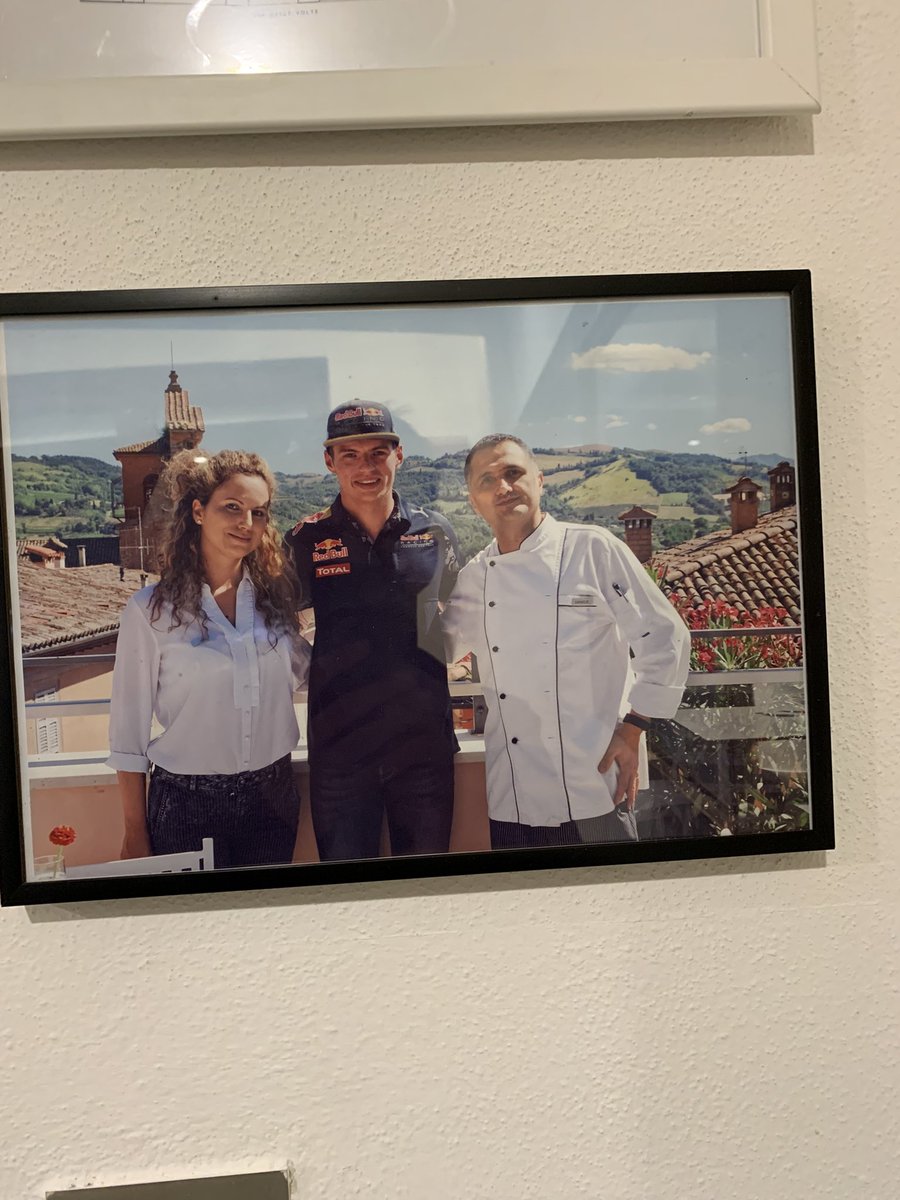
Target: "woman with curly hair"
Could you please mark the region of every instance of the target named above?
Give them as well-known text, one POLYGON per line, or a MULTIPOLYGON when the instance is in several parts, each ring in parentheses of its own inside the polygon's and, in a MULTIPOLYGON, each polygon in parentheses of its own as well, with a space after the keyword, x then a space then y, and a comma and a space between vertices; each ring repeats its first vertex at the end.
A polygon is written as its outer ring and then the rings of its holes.
POLYGON ((172 457, 158 483, 165 514, 158 523, 160 579, 131 596, 121 618, 112 688, 109 762, 117 771, 125 818, 124 859, 199 849, 204 836, 213 838, 216 868, 291 862, 299 817, 299 804, 289 757, 300 736, 293 706, 293 689, 305 682, 310 649, 299 634, 292 587, 270 511, 276 483, 265 461, 251 453, 225 450, 208 457, 189 449, 172 457))

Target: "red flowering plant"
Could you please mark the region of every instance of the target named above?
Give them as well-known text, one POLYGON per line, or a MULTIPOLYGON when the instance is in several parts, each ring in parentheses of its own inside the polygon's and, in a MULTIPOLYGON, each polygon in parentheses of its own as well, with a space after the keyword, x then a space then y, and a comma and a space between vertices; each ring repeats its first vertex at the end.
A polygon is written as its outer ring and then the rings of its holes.
MULTIPOLYGON (((696 711, 681 721, 657 722, 647 745, 651 755, 651 777, 658 782, 657 836, 700 836, 760 833, 806 828, 809 822, 803 682, 785 670, 802 664, 802 642, 798 633, 759 632, 793 624, 785 608, 765 605, 750 613, 720 598, 692 605, 684 596, 670 595, 669 599, 691 630, 722 630, 722 637, 692 637, 691 671, 713 673, 772 668, 772 682, 692 683, 685 692, 682 708, 696 711), (734 708, 755 709, 744 722, 733 722, 734 708)), ((650 572, 658 584, 663 582, 664 569, 650 572)))
POLYGON ((49 841, 58 847, 56 856, 55 869, 55 874, 58 874, 63 862, 63 852, 64 848, 72 844, 76 837, 74 828, 68 825, 57 825, 49 832, 49 841))
POLYGON ((802 643, 798 634, 749 634, 742 631, 756 629, 770 629, 790 624, 788 611, 782 607, 763 605, 754 612, 742 611, 722 598, 704 600, 700 605, 693 605, 684 597, 672 594, 669 599, 691 630, 741 630, 720 638, 692 639, 691 670, 706 672, 761 668, 786 668, 798 666, 802 661, 802 643))

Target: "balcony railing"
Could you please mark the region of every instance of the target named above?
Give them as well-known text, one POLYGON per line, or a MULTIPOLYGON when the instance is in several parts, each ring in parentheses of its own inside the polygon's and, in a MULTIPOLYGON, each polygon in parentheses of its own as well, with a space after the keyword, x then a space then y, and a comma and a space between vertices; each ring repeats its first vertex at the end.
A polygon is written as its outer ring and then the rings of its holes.
MULTIPOLYGON (((802 666, 745 668, 690 672, 683 703, 672 722, 656 722, 648 742, 651 770, 650 789, 668 802, 689 802, 699 812, 722 803, 722 797, 740 797, 753 808, 788 794, 795 799, 805 790, 806 762, 804 672, 802 666)), ((25 717, 32 725, 32 744, 38 747, 37 721, 59 720, 63 749, 27 756, 32 787, 60 787, 69 783, 108 782, 115 774, 104 765, 109 752, 105 744, 67 751, 64 745, 86 740, 75 732, 80 719, 108 717, 110 703, 109 697, 35 701, 25 703, 25 717)), ((691 630, 692 640, 800 636, 799 626, 762 628, 691 630)), ((58 665, 113 664, 114 654, 25 659, 25 670, 58 665)), ((463 761, 483 761, 485 744, 477 733, 458 729, 463 761)), ((451 682, 449 691, 454 699, 483 696, 483 685, 473 680, 451 682)), ((296 696, 302 739, 293 756, 297 764, 305 764, 305 693, 296 696)), ((731 809, 713 814, 719 831, 742 821, 731 809)), ((803 819, 795 810, 793 820, 803 819)))
MULTIPOLYGON (((635 804, 639 833, 642 840, 693 838, 804 829, 809 827, 805 692, 802 667, 691 672, 682 705, 672 721, 655 721, 647 742, 648 776, 635 804)), ((29 756, 22 812, 37 856, 45 853, 45 831, 62 822, 78 827, 73 865, 118 857, 121 840, 121 808, 115 772, 106 765, 105 731, 110 702, 104 697, 69 700, 43 700, 26 703, 26 716, 33 726, 48 719, 60 722, 63 749, 29 756)), ((483 765, 485 754, 483 737, 473 731, 458 730, 456 806, 451 850, 489 849, 483 765)), ((298 861, 312 861, 316 851, 305 798, 301 826, 306 829, 298 861)), ((306 746, 302 741, 292 755, 301 795, 306 795, 306 746)), ((482 684, 459 680, 450 685, 454 698, 482 695, 482 684)), ((298 702, 299 725, 305 727, 305 704, 298 702)))

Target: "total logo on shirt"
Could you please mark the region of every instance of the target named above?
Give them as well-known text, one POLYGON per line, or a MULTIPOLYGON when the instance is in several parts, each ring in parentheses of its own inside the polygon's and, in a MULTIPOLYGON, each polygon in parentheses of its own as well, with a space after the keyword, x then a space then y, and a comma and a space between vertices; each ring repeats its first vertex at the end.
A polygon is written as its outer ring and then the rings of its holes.
POLYGON ((343 562, 334 564, 317 566, 315 572, 317 578, 351 574, 351 566, 349 562, 343 562))

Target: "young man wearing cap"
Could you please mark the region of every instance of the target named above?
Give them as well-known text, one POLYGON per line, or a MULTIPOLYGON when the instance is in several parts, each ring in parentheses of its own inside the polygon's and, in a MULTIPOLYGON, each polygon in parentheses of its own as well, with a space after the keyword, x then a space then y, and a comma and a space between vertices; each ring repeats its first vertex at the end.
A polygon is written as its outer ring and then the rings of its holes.
POLYGON ((440 514, 405 504, 392 488, 404 454, 387 407, 357 401, 337 407, 328 417, 324 464, 337 480, 341 492, 330 508, 300 522, 285 539, 300 581, 299 608, 314 610, 315 634, 310 672, 308 737, 312 818, 321 860, 370 858, 379 855, 383 818, 386 813, 392 854, 444 853, 448 849, 453 806, 455 739, 438 605, 447 599, 460 569, 460 555, 452 527, 440 514))
POLYGON ((642 737, 652 718, 674 716, 687 679, 690 639, 684 623, 625 544, 604 528, 559 522, 541 510, 543 478, 529 446, 514 436, 499 434, 485 437, 470 450, 465 469, 471 504, 490 526, 495 539, 464 568, 443 615, 451 661, 475 651, 489 708, 485 732, 488 803, 493 849, 637 839, 634 809, 642 737))

